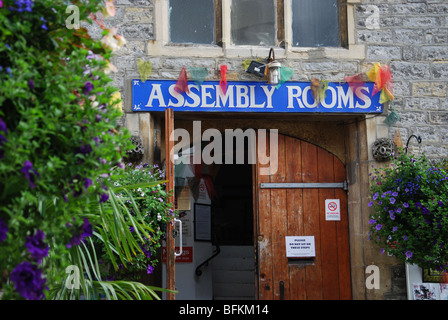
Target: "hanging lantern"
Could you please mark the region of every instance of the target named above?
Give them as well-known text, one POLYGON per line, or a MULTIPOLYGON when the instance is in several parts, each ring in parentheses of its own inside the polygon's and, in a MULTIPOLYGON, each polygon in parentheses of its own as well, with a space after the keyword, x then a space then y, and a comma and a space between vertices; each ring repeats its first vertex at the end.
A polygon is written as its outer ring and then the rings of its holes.
POLYGON ((275 55, 274 50, 275 49, 271 48, 269 53, 268 62, 266 70, 266 74, 267 78, 269 84, 274 85, 280 84, 279 83, 281 79, 281 65, 279 62, 275 61, 275 55))

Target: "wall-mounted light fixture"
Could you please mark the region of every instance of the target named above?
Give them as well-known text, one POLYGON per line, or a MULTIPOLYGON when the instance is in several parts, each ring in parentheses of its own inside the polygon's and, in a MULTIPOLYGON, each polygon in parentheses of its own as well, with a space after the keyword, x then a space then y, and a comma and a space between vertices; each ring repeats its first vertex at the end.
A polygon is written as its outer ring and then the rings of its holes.
POLYGON ((280 82, 281 78, 281 64, 275 60, 275 55, 274 50, 275 49, 271 48, 269 53, 268 62, 266 70, 268 83, 272 85, 276 85, 280 82))

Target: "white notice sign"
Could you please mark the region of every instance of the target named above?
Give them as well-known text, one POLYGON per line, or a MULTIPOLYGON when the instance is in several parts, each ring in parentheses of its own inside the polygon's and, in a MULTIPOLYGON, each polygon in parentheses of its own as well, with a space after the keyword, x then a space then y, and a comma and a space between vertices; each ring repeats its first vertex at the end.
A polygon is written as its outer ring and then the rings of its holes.
POLYGON ((326 198, 325 203, 326 220, 335 221, 339 221, 341 220, 340 213, 340 200, 338 199, 327 199, 326 198))
POLYGON ((315 257, 315 245, 314 236, 285 236, 286 244, 286 255, 288 258, 307 257, 315 257))

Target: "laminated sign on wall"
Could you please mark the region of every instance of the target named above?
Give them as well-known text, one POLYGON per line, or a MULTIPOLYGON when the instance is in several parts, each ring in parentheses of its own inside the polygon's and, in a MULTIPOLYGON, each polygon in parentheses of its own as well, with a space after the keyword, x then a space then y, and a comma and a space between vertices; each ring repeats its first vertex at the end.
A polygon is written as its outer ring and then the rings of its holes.
POLYGON ((341 220, 340 211, 340 200, 338 199, 327 199, 326 198, 325 203, 326 220, 331 221, 339 221, 341 220))

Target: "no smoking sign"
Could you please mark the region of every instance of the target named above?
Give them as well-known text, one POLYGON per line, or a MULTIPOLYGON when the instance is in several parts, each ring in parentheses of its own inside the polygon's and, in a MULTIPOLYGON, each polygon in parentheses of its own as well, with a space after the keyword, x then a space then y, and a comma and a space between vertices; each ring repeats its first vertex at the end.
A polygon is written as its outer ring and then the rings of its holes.
POLYGON ((325 203, 326 220, 333 221, 340 221, 340 200, 338 199, 327 199, 326 198, 325 203))

